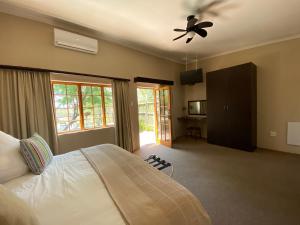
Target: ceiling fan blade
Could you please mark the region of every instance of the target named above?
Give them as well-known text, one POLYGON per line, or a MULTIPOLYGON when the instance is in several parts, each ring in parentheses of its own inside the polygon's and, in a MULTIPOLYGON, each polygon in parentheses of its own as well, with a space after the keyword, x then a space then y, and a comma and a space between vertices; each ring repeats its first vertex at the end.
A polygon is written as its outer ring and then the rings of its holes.
POLYGON ((212 11, 207 11, 207 14, 209 14, 215 17, 217 17, 221 14, 215 11, 210 10, 212 11))
POLYGON ((212 1, 212 2, 201 7, 200 7, 196 10, 197 14, 201 14, 204 13, 213 7, 223 3, 224 2, 226 1, 224 0, 214 0, 216 1, 212 1))
POLYGON ((192 36, 191 38, 187 38, 186 43, 189 43, 193 38, 192 36))
POLYGON ((186 35, 187 33, 184 34, 179 36, 173 39, 173 41, 174 41, 186 35))
POLYGON ((195 29, 195 32, 199 35, 204 38, 207 36, 207 31, 203 29, 195 29))
POLYGON ((199 29, 208 27, 212 27, 213 25, 213 23, 209 21, 203 21, 205 22, 201 22, 196 25, 196 29, 199 29))
POLYGON ((183 29, 179 29, 178 28, 174 29, 174 31, 179 32, 185 32, 187 31, 183 29))

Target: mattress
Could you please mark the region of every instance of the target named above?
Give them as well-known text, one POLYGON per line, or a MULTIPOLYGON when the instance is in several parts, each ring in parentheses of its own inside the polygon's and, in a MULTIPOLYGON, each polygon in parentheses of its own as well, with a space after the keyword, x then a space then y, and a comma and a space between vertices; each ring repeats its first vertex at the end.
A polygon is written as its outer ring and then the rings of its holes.
POLYGON ((76 225, 105 225, 109 224, 118 225, 126 225, 118 209, 111 198, 103 183, 89 163, 80 151, 74 151, 63 155, 55 156, 52 162, 41 175, 28 174, 3 184, 19 197, 26 201, 33 209, 36 213, 41 225, 65 225, 69 224, 76 225))

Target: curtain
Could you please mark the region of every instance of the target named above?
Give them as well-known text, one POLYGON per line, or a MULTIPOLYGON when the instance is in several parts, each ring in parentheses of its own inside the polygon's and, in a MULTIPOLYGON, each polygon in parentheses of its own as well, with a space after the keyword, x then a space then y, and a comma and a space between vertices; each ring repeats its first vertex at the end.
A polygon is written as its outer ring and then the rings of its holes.
POLYGON ((129 82, 125 81, 113 80, 112 85, 114 105, 115 123, 115 136, 116 144, 130 152, 133 152, 132 131, 131 127, 129 103, 129 82))
POLYGON ((58 153, 58 145, 52 97, 51 89, 50 74, 49 72, 39 72, 5 69, 0 69, 0 130, 12 135, 17 138, 21 139, 30 137, 36 132, 46 140, 55 155, 58 153))

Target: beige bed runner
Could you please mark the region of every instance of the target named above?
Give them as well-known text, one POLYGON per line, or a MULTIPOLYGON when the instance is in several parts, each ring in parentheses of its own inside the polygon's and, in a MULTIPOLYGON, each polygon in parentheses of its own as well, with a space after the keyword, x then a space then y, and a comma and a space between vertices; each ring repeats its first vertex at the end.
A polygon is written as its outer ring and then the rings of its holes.
POLYGON ((210 225, 209 217, 197 199, 185 188, 163 173, 152 167, 146 163, 139 157, 122 149, 117 146, 108 144, 82 149, 81 151, 85 156, 104 183, 113 200, 120 211, 126 223, 130 225, 210 225))

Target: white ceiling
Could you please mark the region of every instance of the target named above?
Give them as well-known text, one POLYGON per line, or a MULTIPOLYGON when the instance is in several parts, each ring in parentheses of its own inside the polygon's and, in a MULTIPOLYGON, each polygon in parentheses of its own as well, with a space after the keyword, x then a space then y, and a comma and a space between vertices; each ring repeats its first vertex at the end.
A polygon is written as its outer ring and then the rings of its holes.
POLYGON ((185 44, 185 38, 172 42, 173 38, 180 34, 172 31, 176 28, 186 28, 186 18, 192 11, 185 6, 186 2, 194 6, 208 3, 212 0, 71 0, 0 0, 0 11, 10 12, 14 9, 20 13, 24 11, 41 16, 36 18, 42 18, 42 16, 67 22, 94 30, 100 38, 113 41, 136 49, 183 63, 185 56, 192 58, 196 56, 200 58, 207 57, 282 39, 296 36, 300 34, 300 0, 227 0, 214 9, 221 15, 216 17, 204 15, 205 20, 209 19, 214 22, 214 26, 208 29, 208 37, 204 39, 197 37, 189 44, 185 44))

